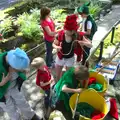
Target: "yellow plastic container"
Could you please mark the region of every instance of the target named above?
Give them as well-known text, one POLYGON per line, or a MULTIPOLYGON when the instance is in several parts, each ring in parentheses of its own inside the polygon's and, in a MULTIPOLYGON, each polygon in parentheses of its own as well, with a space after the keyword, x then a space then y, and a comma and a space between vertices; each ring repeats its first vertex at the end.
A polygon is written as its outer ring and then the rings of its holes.
MULTIPOLYGON (((101 112, 105 114, 105 116, 103 116, 103 118, 97 120, 103 120, 106 115, 108 112, 108 110, 106 102, 104 98, 100 95, 93 89, 89 89, 84 91, 80 94, 80 95, 78 99, 78 103, 83 102, 85 102, 89 104, 95 108, 95 109, 100 111, 101 112)), ((73 94, 70 99, 69 102, 70 107, 72 112, 73 113, 76 102, 76 101, 78 94, 76 93, 77 94, 73 94)), ((79 120, 93 120, 84 116, 80 115, 79 120)))
POLYGON ((101 84, 103 85, 103 91, 101 92, 97 91, 99 94, 103 96, 108 88, 108 82, 104 76, 100 74, 99 74, 96 72, 90 72, 90 77, 92 77, 96 78, 96 81, 101 84))

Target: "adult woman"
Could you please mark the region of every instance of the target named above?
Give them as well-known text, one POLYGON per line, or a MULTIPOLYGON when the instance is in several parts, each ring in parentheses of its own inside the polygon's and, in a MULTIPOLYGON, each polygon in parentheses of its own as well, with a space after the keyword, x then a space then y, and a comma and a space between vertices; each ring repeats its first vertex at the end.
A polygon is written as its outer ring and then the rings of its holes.
POLYGON ((47 51, 46 58, 46 63, 49 68, 52 67, 53 57, 52 52, 53 48, 52 47, 52 43, 53 43, 56 32, 55 31, 55 25, 53 21, 50 17, 50 9, 47 7, 43 7, 45 8, 41 8, 40 15, 41 13, 40 22, 41 26, 43 29, 44 34, 44 38, 46 46, 46 53, 47 51))
POLYGON ((74 53, 75 53, 79 56, 77 56, 80 62, 82 55, 82 50, 81 46, 85 46, 84 45, 88 47, 89 47, 93 46, 91 45, 91 41, 90 41, 85 38, 84 38, 82 34, 77 32, 78 26, 79 28, 77 21, 77 17, 74 13, 73 15, 70 15, 66 17, 66 20, 64 26, 64 30, 63 30, 58 33, 58 37, 53 43, 53 47, 57 49, 58 53, 56 59, 56 70, 57 80, 59 80, 60 79, 63 66, 67 66, 66 67, 67 70, 73 66, 74 64, 75 59, 74 58, 74 53), (80 42, 76 42, 76 40, 78 41, 80 42))

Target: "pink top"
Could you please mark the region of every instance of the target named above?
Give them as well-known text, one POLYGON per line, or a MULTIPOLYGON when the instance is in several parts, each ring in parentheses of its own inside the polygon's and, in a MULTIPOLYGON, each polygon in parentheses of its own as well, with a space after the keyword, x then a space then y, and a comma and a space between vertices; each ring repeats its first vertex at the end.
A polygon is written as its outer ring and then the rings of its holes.
POLYGON ((54 23, 52 19, 48 20, 45 20, 41 21, 41 27, 42 27, 44 32, 44 36, 45 40, 50 41, 48 42, 52 42, 54 40, 54 36, 47 35, 49 34, 45 31, 44 27, 49 26, 50 29, 53 33, 55 31, 55 27, 54 23))

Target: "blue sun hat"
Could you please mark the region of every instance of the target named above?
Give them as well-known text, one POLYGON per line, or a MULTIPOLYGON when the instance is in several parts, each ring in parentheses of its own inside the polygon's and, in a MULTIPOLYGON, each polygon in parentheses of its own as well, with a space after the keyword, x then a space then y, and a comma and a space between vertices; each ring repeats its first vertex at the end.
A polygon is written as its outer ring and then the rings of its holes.
POLYGON ((16 50, 10 50, 7 54, 7 60, 10 66, 14 68, 15 69, 19 70, 23 70, 29 67, 30 61, 29 57, 27 55, 24 51, 19 48, 14 49, 16 50))

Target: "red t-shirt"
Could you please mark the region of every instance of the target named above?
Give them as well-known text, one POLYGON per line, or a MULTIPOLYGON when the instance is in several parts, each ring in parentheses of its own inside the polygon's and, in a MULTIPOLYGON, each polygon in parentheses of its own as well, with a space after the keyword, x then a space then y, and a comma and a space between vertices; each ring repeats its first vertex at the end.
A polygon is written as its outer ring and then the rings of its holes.
POLYGON ((42 27, 44 32, 44 36, 45 40, 50 41, 48 42, 52 42, 54 40, 54 36, 49 36, 47 32, 45 31, 44 27, 49 26, 50 29, 53 33, 55 30, 55 25, 52 19, 51 18, 49 22, 49 20, 45 20, 41 21, 41 27, 42 27))
POLYGON ((51 79, 51 75, 49 71, 47 66, 44 66, 44 71, 39 69, 37 71, 36 81, 36 85, 37 85, 43 89, 43 90, 47 90, 50 89, 50 84, 45 86, 44 87, 40 85, 40 81, 41 82, 45 83, 50 81, 51 79))

